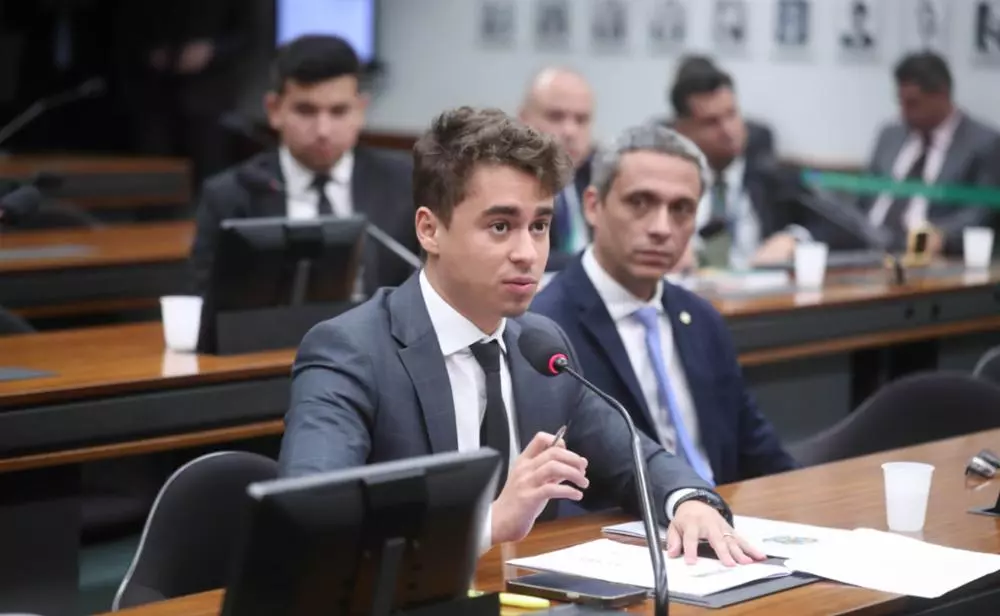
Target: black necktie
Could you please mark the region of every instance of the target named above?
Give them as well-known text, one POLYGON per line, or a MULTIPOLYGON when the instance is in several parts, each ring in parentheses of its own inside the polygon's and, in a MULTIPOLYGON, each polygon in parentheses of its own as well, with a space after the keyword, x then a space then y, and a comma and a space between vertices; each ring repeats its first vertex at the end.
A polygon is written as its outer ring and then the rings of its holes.
MULTIPOLYGON (((906 230, 904 218, 911 197, 897 197, 892 202, 886 214, 883 224, 887 229, 891 230, 897 245, 905 245, 906 230)), ((905 181, 923 181, 924 173, 931 143, 930 134, 924 134, 922 140, 921 152, 914 162, 905 177, 905 181)))
POLYGON ((506 408, 503 400, 500 373, 501 350, 496 340, 473 344, 470 348, 475 358, 485 372, 486 394, 486 407, 480 430, 480 445, 490 447, 498 451, 501 458, 501 466, 496 495, 500 493, 507 477, 510 453, 510 438, 506 408))
POLYGON ((317 192, 319 197, 318 204, 318 215, 323 216, 333 215, 333 210, 332 205, 325 191, 325 187, 332 180, 328 174, 316 174, 311 185, 317 192))

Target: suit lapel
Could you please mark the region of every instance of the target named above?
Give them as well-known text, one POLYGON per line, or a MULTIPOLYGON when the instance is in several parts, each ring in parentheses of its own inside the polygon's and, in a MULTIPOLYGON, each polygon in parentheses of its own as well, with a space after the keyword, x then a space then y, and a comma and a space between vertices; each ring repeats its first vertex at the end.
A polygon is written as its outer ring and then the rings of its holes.
POLYGON ((711 415, 714 409, 709 398, 710 392, 699 384, 700 374, 711 374, 713 367, 698 365, 704 356, 699 349, 705 347, 705 342, 698 340, 699 332, 705 332, 704 324, 694 323, 692 319, 693 311, 685 303, 684 299, 673 285, 664 282, 663 306, 671 325, 675 349, 685 374, 700 429, 700 438, 709 458, 709 462, 712 468, 720 468, 721 460, 718 459, 718 448, 716 444, 716 432, 711 424, 711 415))
POLYGON ((965 143, 966 133, 970 127, 968 119, 963 115, 956 127, 935 183, 942 183, 961 182, 961 170, 966 164, 967 150, 965 143))
MULTIPOLYGON (((283 188, 279 190, 258 190, 254 194, 251 214, 256 217, 283 217, 287 216, 286 192, 283 188)), ((277 178, 280 185, 284 185, 284 176, 282 172, 277 151, 271 151, 263 154, 256 160, 249 163, 256 165, 269 177, 277 178)))
POLYGON ((402 346, 398 352, 415 390, 433 454, 457 450, 457 433, 454 404, 451 385, 439 343, 428 315, 419 284, 419 274, 414 274, 391 295, 389 302, 390 321, 392 334, 402 346))
POLYGON ((537 432, 541 431, 544 427, 539 420, 543 414, 534 410, 540 403, 538 398, 546 390, 533 388, 528 386, 532 379, 541 378, 528 363, 521 354, 517 345, 521 329, 519 323, 512 319, 508 319, 503 338, 507 351, 508 365, 510 372, 513 397, 513 403, 518 433, 519 449, 523 450, 537 432))
POLYGON ((364 215, 378 225, 377 214, 381 209, 378 202, 381 194, 381 190, 377 170, 373 168, 371 160, 363 148, 356 148, 354 164, 351 180, 351 198, 353 209, 356 214, 364 215))
POLYGON ((597 341, 597 346, 604 350, 613 370, 624 383, 633 400, 633 407, 641 409, 645 418, 651 427, 656 425, 648 408, 640 386, 616 326, 599 294, 584 270, 581 259, 576 259, 560 276, 567 276, 566 285, 572 291, 569 295, 577 301, 582 328, 597 341))

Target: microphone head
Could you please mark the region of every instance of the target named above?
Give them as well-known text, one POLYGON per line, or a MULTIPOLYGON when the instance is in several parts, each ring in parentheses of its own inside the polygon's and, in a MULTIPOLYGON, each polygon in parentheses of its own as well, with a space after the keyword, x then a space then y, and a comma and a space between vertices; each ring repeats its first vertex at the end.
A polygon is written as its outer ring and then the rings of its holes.
POLYGON ((556 376, 565 370, 568 366, 568 353, 564 343, 558 335, 546 329, 535 326, 527 326, 522 331, 518 339, 518 347, 520 351, 532 367, 545 376, 556 376))
POLYGON ((39 207, 43 197, 40 192, 35 186, 28 184, 17 188, 0 199, 0 212, 4 223, 17 222, 33 215, 39 207))

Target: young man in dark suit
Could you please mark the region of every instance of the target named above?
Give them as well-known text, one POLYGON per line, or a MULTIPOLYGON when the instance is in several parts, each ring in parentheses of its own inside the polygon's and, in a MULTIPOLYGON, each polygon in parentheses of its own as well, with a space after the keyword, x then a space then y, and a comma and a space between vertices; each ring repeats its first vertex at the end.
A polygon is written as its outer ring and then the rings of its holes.
MULTIPOLYGON (((412 223, 411 166, 407 159, 356 145, 364 122, 367 98, 359 89, 360 62, 352 47, 342 39, 329 36, 304 36, 280 47, 272 71, 273 84, 264 101, 269 122, 280 138, 280 146, 209 179, 203 187, 197 213, 197 230, 192 252, 197 291, 203 294, 208 284, 221 221, 234 218, 277 217, 308 219, 323 215, 347 216, 360 214, 414 252, 417 247, 412 223)), ((410 275, 412 267, 375 242, 367 241, 363 261, 363 287, 366 294, 372 294, 378 287, 398 285, 410 275)))
POLYGON ((704 480, 715 485, 793 469, 795 463, 784 450, 768 421, 761 415, 744 385, 738 360, 723 319, 706 300, 663 280, 684 252, 695 228, 695 211, 705 189, 706 168, 703 155, 693 143, 666 127, 651 124, 629 129, 595 160, 593 182, 584 195, 585 212, 594 230, 594 244, 549 283, 532 303, 532 311, 553 319, 568 336, 587 378, 623 403, 646 434, 680 457, 685 458, 704 480))
MULTIPOLYGON (((522 540, 551 499, 617 504, 636 512, 636 495, 629 437, 625 424, 605 403, 572 379, 548 378, 534 370, 519 350, 518 340, 524 327, 539 327, 565 340, 562 330, 544 316, 525 314, 546 265, 554 196, 569 180, 570 160, 555 141, 497 111, 462 108, 441 114, 414 147, 415 228, 426 259, 425 268, 396 289, 383 289, 362 306, 316 326, 302 341, 293 369, 292 393, 280 458, 281 475, 297 476, 407 457, 490 446, 501 456, 500 490, 490 509, 481 542, 483 552, 496 543, 522 540), (563 442, 553 447, 553 433, 572 420, 563 442)), ((669 526, 669 553, 696 558, 698 538, 708 539, 724 564, 746 563, 764 556, 739 538, 731 527, 725 502, 679 458, 670 455, 651 439, 643 439, 655 512, 669 526)))

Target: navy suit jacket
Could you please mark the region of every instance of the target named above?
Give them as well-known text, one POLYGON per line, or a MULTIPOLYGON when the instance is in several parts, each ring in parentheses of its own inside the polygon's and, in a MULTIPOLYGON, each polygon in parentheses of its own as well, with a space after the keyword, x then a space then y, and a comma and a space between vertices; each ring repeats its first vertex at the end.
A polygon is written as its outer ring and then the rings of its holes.
MULTIPOLYGON (((745 386, 736 353, 723 318, 707 301, 684 289, 665 282, 663 303, 672 324, 674 341, 686 375, 699 420, 701 439, 706 450, 716 483, 721 484, 789 470, 797 465, 783 448, 770 423, 763 417, 745 386), (678 316, 684 312, 690 316, 686 324, 678 316)), ((637 426, 653 439, 657 438, 652 417, 618 331, 605 305, 578 258, 552 280, 534 300, 530 310, 553 319, 564 331, 574 347, 578 361, 586 377, 629 409, 637 426)))
MULTIPOLYGON (((279 462, 282 476, 297 476, 455 450, 457 446, 455 410, 447 368, 420 289, 416 273, 398 288, 382 288, 364 305, 315 326, 303 339, 292 372, 291 406, 287 414, 279 462)), ((637 514, 630 440, 625 422, 602 401, 569 377, 549 378, 537 372, 520 353, 517 341, 523 327, 540 327, 565 340, 557 326, 538 314, 508 319, 504 337, 513 389, 514 407, 522 449, 538 431, 553 433, 573 419, 565 436, 567 447, 588 459, 591 484, 585 492, 584 505, 593 509, 613 503, 637 514)), ((669 493, 681 488, 709 488, 685 462, 665 452, 659 444, 643 436, 642 443, 648 466, 650 487, 661 522, 666 523, 665 506, 669 493)))

